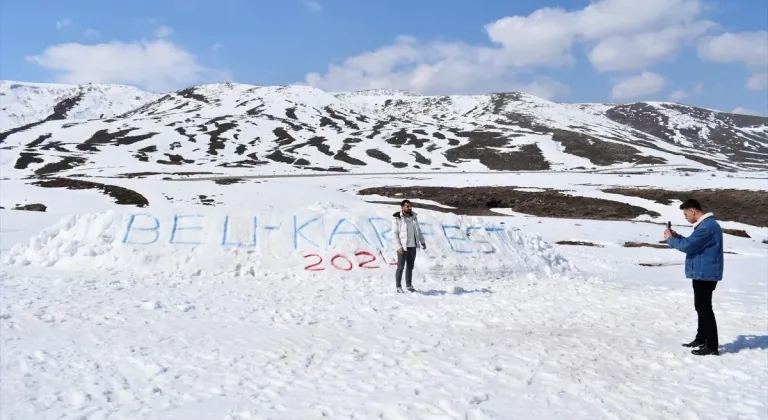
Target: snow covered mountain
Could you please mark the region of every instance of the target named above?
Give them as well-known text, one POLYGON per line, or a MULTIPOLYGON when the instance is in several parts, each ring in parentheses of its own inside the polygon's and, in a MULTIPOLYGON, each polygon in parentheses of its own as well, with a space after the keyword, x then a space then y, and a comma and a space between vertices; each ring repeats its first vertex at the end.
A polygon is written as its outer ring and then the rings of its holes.
POLYGON ((261 86, 227 83, 195 86, 163 95, 148 93, 126 86, 104 85, 75 86, 8 82, 0 83, 2 170, 4 178, 51 175, 112 176, 141 173, 145 175, 187 172, 237 175, 313 171, 356 172, 530 170, 560 170, 648 164, 674 164, 709 169, 768 169, 768 118, 727 113, 676 104, 643 102, 623 105, 554 103, 523 93, 503 93, 484 95, 425 96, 409 92, 390 90, 332 93, 305 86, 261 86))
POLYGON ((97 84, 74 85, 45 83, 32 83, 0 80, 0 132, 46 119, 54 120, 67 119, 91 119, 103 117, 109 117, 126 112, 150 101, 157 99, 160 95, 143 91, 134 87, 121 85, 97 84))

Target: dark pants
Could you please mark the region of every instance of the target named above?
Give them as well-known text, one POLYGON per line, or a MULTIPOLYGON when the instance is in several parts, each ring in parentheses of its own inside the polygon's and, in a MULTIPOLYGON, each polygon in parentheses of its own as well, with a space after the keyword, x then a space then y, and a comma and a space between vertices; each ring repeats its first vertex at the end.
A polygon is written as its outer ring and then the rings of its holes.
POLYGON ((396 286, 401 287, 402 276, 404 267, 405 267, 406 281, 406 287, 412 287, 412 273, 414 266, 417 247, 407 247, 404 253, 398 255, 398 263, 396 273, 396 286))
POLYGON ((694 295, 694 303, 698 318, 698 325, 696 339, 698 341, 706 342, 706 347, 715 350, 719 348, 718 334, 716 320, 712 305, 712 295, 717 285, 717 281, 712 281, 692 280, 694 295))

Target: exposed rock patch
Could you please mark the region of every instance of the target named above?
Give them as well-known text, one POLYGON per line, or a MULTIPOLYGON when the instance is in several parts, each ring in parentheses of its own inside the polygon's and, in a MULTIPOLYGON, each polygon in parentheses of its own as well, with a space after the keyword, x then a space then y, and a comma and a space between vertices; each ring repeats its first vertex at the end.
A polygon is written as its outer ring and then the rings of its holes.
POLYGON ((500 214, 491 210, 495 208, 506 208, 517 212, 540 217, 569 218, 604 220, 630 220, 642 215, 659 216, 656 212, 621 202, 595 198, 567 195, 555 190, 533 191, 521 191, 512 186, 507 187, 466 187, 462 188, 442 187, 376 187, 359 190, 359 195, 378 195, 398 200, 408 198, 434 201, 454 208, 437 210, 456 214, 486 216, 497 216, 500 214))
POLYGON ((682 202, 690 198, 696 198, 702 205, 705 212, 713 212, 716 218, 723 221, 733 221, 760 227, 768 227, 768 211, 764 211, 768 206, 768 191, 739 190, 735 189, 703 189, 687 191, 678 191, 649 188, 607 188, 602 191, 609 193, 638 197, 669 205, 676 201, 682 202))
POLYGON ((48 178, 31 184, 46 188, 63 188, 76 190, 89 189, 99 190, 103 193, 115 199, 117 204, 122 205, 134 205, 138 207, 144 207, 150 204, 145 197, 138 193, 129 189, 123 187, 92 182, 68 178, 48 178))

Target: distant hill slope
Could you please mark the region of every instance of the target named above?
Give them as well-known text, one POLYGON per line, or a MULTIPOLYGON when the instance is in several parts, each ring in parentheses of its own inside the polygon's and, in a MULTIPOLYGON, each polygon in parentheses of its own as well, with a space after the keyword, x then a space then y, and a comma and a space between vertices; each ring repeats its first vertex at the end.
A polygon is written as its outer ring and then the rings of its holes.
POLYGON ((146 92, 131 86, 100 84, 72 85, 47 83, 34 83, 0 80, 0 131, 6 131, 13 128, 46 119, 55 120, 66 119, 70 120, 91 119, 103 117, 111 117, 117 114, 123 113, 156 99, 162 95, 146 92))
POLYGON ((733 114, 670 103, 642 102, 624 105, 555 103, 523 93, 473 95, 427 96, 392 90, 331 93, 305 86, 259 86, 227 83, 195 86, 163 95, 148 93, 131 87, 112 85, 71 86, 0 81, 3 160, 3 176, 18 177, 49 175, 107 176, 141 172, 159 173, 184 172, 255 174, 305 170, 351 172, 389 172, 405 170, 561 170, 647 164, 670 164, 723 169, 768 169, 768 118, 733 114))

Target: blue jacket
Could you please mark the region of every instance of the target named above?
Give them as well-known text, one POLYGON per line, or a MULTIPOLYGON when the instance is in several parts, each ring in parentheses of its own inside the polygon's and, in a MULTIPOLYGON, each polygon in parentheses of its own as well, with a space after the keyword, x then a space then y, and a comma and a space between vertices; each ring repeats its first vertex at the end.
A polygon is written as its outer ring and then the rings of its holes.
POLYGON ((713 215, 701 219, 694 229, 693 233, 688 237, 677 234, 669 238, 667 242, 670 247, 680 250, 686 254, 685 263, 685 274, 686 278, 699 280, 716 281, 722 280, 724 266, 723 231, 713 215))

